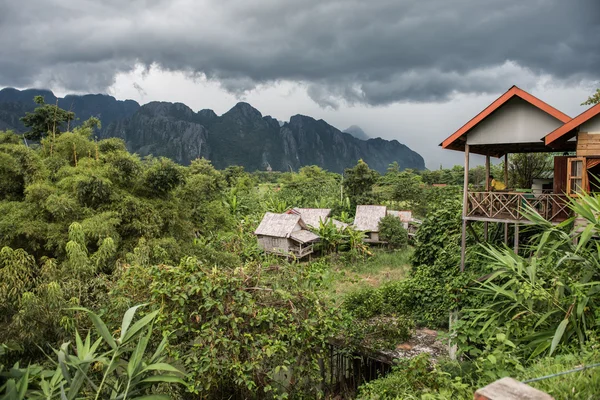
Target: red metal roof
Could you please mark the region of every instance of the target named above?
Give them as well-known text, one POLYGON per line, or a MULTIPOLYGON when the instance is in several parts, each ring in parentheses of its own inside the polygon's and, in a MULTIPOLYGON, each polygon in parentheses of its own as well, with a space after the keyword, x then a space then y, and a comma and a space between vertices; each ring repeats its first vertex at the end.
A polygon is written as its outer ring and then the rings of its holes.
POLYGON ((555 142, 562 137, 570 133, 577 128, 587 121, 599 114, 600 114, 600 104, 596 104, 582 113, 576 117, 570 120, 564 124, 547 135, 546 135, 544 139, 547 146, 551 146, 555 142))
POLYGON ((440 144, 444 149, 464 150, 464 140, 460 141, 459 139, 466 134, 483 120, 515 96, 519 97, 524 100, 543 111, 564 123, 568 122, 572 118, 534 96, 516 86, 512 86, 511 88, 468 122, 446 139, 440 144))

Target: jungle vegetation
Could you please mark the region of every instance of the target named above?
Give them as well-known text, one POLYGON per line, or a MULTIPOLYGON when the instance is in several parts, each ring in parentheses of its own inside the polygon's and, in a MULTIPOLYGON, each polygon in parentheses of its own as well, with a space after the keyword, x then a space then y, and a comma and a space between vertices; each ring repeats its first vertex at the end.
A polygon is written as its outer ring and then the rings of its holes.
MULTIPOLYGON (((94 140, 95 120, 72 130, 48 130, 45 119, 31 118, 46 133, 34 144, 11 132, 0 132, 0 394, 9 399, 57 399, 94 398, 133 399, 324 398, 338 394, 322 380, 327 347, 332 339, 340 340, 350 349, 357 345, 388 349, 408 339, 416 326, 435 329, 458 345, 459 362, 443 358, 434 363, 426 356, 399 361, 392 373, 343 395, 366 399, 469 399, 477 388, 506 375, 526 379, 600 360, 597 338, 600 331, 600 262, 598 242, 600 199, 586 194, 571 206, 590 223, 580 232, 572 230, 572 220, 555 227, 531 214, 532 226, 522 235, 528 242, 517 254, 498 239, 487 245, 469 244, 466 273, 459 273, 462 168, 417 173, 392 164, 383 176, 361 161, 342 176, 311 165, 294 172, 249 173, 234 165, 220 171, 201 158, 184 167, 164 158, 140 157, 129 152, 119 139, 94 140), (259 252, 253 233, 265 211, 284 212, 292 207, 328 207, 339 221, 351 222, 356 204, 385 204, 395 209, 411 209, 424 222, 411 242, 400 226, 388 218, 381 224, 391 248, 372 249, 362 243, 362 233, 325 224, 313 228, 322 238, 319 257, 300 261, 275 258, 259 252), (384 270, 396 278, 347 290, 340 286, 347 277, 384 270), (448 331, 449 312, 459 310, 459 322, 448 331)), ((598 372, 588 371, 534 384, 558 398, 589 398, 598 391, 598 372)), ((477 172, 469 174, 479 185, 477 172)))

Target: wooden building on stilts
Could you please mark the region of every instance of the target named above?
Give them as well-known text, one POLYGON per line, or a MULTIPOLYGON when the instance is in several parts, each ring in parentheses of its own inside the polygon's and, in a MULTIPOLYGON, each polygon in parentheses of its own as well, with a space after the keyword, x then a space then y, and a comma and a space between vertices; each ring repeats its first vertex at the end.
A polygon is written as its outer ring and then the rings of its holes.
POLYGON ((519 226, 530 223, 522 212, 526 208, 532 208, 548 221, 557 224, 572 216, 567 200, 581 191, 600 192, 600 185, 589 179, 588 174, 600 176, 600 105, 593 106, 577 117, 572 118, 523 90, 514 86, 440 144, 443 148, 465 152, 462 224, 461 271, 465 265, 465 250, 467 234, 475 234, 472 224, 483 223, 483 239, 488 240, 488 226, 491 222, 504 224, 504 240, 508 243, 509 229, 513 229, 513 243, 516 251, 519 244, 519 226), (563 154, 554 158, 554 172, 551 184, 546 187, 493 190, 490 180, 490 157, 504 158, 504 177, 493 177, 508 185, 508 155, 516 153, 532 153, 536 152, 563 154), (484 190, 473 190, 468 186, 470 158, 472 154, 485 155, 486 178, 484 190))

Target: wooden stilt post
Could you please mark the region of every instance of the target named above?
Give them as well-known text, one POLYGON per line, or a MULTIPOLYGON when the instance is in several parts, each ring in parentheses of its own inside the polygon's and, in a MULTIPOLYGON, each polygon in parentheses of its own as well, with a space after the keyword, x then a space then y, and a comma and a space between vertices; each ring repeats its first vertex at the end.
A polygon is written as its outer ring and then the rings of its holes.
POLYGON ((505 154, 504 157, 504 183, 508 189, 508 154, 505 154))
POLYGON ((517 224, 515 224, 514 229, 514 251, 517 255, 518 254, 519 248, 519 225, 517 224))
MULTIPOLYGON (((490 191, 490 182, 489 178, 490 174, 490 156, 486 154, 485 170, 486 168, 485 183, 485 191, 488 192, 490 191)), ((484 221, 484 242, 486 242, 489 240, 488 229, 488 221, 484 221)))
MULTIPOLYGON (((508 189, 508 154, 504 154, 504 183, 508 189)), ((505 244, 508 245, 508 232, 509 228, 508 227, 508 223, 505 224, 504 238, 505 244)))
POLYGON ((468 211, 468 189, 469 167, 469 145, 465 143, 465 156, 464 173, 463 196, 462 228, 461 249, 461 262, 460 269, 463 273, 465 266, 466 239, 466 226, 467 222, 466 219, 468 211))

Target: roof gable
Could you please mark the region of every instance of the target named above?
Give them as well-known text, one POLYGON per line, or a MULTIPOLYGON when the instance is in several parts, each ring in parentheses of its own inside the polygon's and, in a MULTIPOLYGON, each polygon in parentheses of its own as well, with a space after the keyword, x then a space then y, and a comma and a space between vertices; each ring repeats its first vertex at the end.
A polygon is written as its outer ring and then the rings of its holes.
POLYGON ((440 144, 445 149, 451 149, 464 151, 466 140, 466 136, 471 130, 506 103, 515 97, 519 98, 564 123, 570 120, 570 117, 539 99, 523 90, 515 86, 513 86, 506 92, 468 122, 451 135, 440 144))
POLYGON ((568 139, 572 136, 573 131, 581 126, 581 125, 590 120, 600 113, 600 104, 596 104, 574 118, 568 121, 561 126, 555 130, 546 135, 544 139, 546 145, 551 146, 559 141, 563 140, 568 139))
POLYGON ((319 227, 319 222, 321 221, 325 222, 330 214, 332 209, 318 208, 294 208, 287 213, 298 214, 307 225, 317 228, 319 227))

